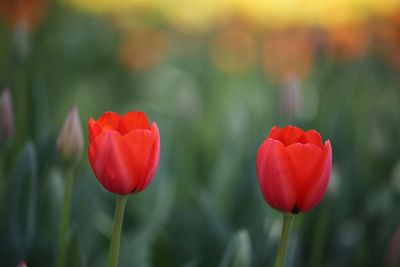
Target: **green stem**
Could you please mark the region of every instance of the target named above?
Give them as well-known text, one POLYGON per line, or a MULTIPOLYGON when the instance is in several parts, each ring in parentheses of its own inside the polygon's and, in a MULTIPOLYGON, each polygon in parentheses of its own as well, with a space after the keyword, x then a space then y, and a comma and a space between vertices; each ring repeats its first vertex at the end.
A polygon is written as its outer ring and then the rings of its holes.
POLYGON ((281 239, 279 245, 276 259, 275 263, 275 267, 284 267, 285 265, 286 255, 291 228, 294 217, 294 215, 290 214, 284 214, 283 227, 282 225, 281 239))
POLYGON ((60 223, 59 234, 58 249, 56 267, 65 267, 65 259, 67 244, 67 234, 69 222, 70 213, 71 195, 73 184, 74 171, 73 167, 65 168, 64 175, 64 187, 63 206, 61 218, 60 223))
POLYGON ((116 207, 115 211, 114 220, 113 230, 111 242, 109 253, 109 260, 108 267, 117 267, 118 263, 118 261, 120 242, 121 232, 124 214, 125 207, 127 199, 127 195, 118 195, 117 198, 116 203, 116 207))
POLYGON ((5 157, 2 151, 1 146, 0 144, 0 192, 2 193, 3 186, 5 174, 5 168, 4 170, 5 164, 5 157))
POLYGON ((328 214, 329 209, 326 205, 326 201, 324 207, 321 211, 315 230, 315 234, 313 242, 313 247, 311 257, 311 262, 310 266, 314 267, 323 266, 323 258, 325 247, 325 243, 324 243, 327 232, 328 227, 329 217, 328 219, 329 213, 328 214))

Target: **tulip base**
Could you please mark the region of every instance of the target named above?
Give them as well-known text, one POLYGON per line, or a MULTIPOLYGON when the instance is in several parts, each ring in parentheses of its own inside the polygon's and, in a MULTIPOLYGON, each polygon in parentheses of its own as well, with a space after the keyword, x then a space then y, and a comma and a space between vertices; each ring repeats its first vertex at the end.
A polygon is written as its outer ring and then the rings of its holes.
POLYGON ((290 235, 291 227, 294 219, 294 215, 292 214, 286 213, 288 214, 284 214, 284 218, 282 227, 281 236, 281 237, 278 249, 275 263, 275 267, 283 267, 285 266, 286 256, 287 252, 288 242, 290 235))
POLYGON ((112 235, 110 249, 109 254, 109 258, 108 267, 117 267, 118 263, 119 252, 120 242, 121 232, 125 208, 127 199, 127 195, 118 195, 117 198, 116 202, 116 206, 114 218, 113 230, 112 235))

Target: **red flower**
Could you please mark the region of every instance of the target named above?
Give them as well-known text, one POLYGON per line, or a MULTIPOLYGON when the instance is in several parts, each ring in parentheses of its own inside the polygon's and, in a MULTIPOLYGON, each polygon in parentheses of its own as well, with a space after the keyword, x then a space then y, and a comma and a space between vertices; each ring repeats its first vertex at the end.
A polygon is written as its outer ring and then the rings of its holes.
POLYGON ((89 121, 89 149, 88 153, 91 166, 95 175, 101 184, 110 192, 123 195, 141 191, 147 187, 152 180, 158 167, 160 151, 160 140, 158 128, 155 122, 150 125, 144 112, 129 112, 123 116, 113 112, 105 112, 96 122, 92 117, 89 121))
POLYGON ((257 171, 259 184, 265 199, 270 206, 281 211, 294 213, 301 212, 305 212, 315 207, 321 200, 327 188, 331 171, 332 156, 331 145, 328 139, 323 146, 320 134, 314 130, 305 131, 293 126, 288 126, 284 128, 273 127, 267 138, 260 147, 257 154, 257 171))

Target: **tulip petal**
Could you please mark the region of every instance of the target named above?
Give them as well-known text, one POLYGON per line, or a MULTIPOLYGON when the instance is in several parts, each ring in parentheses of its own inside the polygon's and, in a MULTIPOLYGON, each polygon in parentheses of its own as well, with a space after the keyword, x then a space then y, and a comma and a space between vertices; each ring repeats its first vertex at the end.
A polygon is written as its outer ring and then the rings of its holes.
POLYGON ((268 137, 277 140, 281 141, 285 146, 288 146, 292 144, 297 142, 300 143, 306 143, 304 132, 303 130, 297 127, 293 126, 288 126, 284 128, 274 127, 273 127, 268 137))
POLYGON ((274 126, 271 130, 269 134, 268 133, 268 138, 271 138, 277 140, 281 140, 282 138, 282 131, 284 130, 276 126, 274 126))
POLYGON ((296 202, 296 208, 302 212, 306 212, 316 206, 320 201, 325 191, 329 180, 331 160, 330 146, 325 145, 324 150, 313 144, 307 144, 303 145, 299 144, 294 144, 286 148, 290 156, 296 171, 298 195, 296 202))
POLYGON ((297 127, 293 126, 287 126, 289 127, 285 127, 282 132, 282 136, 284 137, 282 141, 285 145, 285 146, 289 146, 297 142, 300 143, 305 143, 304 136, 304 131, 301 129, 297 127))
POLYGON ((304 135, 305 135, 305 139, 307 143, 311 143, 314 144, 322 149, 323 147, 322 139, 320 135, 317 131, 313 130, 308 130, 310 131, 306 131, 304 135))
POLYGON ((291 160, 283 144, 279 141, 269 138, 261 145, 257 155, 257 168, 258 180, 265 199, 271 206, 285 212, 290 212, 294 206, 296 199, 295 181, 294 170, 291 160))
POLYGON ((112 130, 110 131, 104 131, 91 142, 89 148, 89 160, 95 175, 101 184, 109 191, 114 193, 123 195, 131 193, 138 181, 134 177, 133 168, 131 162, 131 155, 126 143, 122 136, 117 132, 112 130))
POLYGON ((290 157, 295 170, 296 182, 297 196, 296 205, 295 209, 303 211, 302 203, 304 202, 304 198, 309 194, 309 189, 313 184, 318 183, 317 180, 316 173, 318 166, 319 161, 322 153, 322 149, 317 146, 313 144, 304 144, 296 143, 287 147, 286 150, 290 157))
POLYGON ((160 137, 158 128, 155 122, 153 122, 151 130, 152 130, 154 136, 155 141, 152 148, 151 154, 149 160, 149 164, 151 165, 149 173, 147 176, 147 178, 142 181, 143 182, 137 185, 136 191, 139 192, 146 188, 151 182, 155 175, 158 168, 158 166, 160 155, 160 137))
POLYGON ((158 136, 155 135, 153 131, 149 130, 140 129, 136 129, 123 136, 123 140, 124 139, 130 152, 131 159, 130 163, 133 169, 134 177, 135 181, 137 181, 137 185, 133 191, 138 192, 142 190, 149 184, 155 173, 154 169, 158 166, 159 148, 158 136), (158 165, 155 167, 154 164, 158 165))
POLYGON ((103 131, 108 130, 117 130, 120 122, 121 116, 118 114, 114 112, 105 112, 97 121, 98 125, 101 127, 103 131))
POLYGON ((330 141, 326 141, 324 146, 320 160, 319 159, 318 169, 316 172, 315 177, 318 177, 318 181, 310 185, 309 192, 305 198, 302 204, 301 204, 303 211, 307 211, 313 208, 320 202, 326 191, 329 182, 329 178, 331 173, 332 159, 332 151, 330 141))
POLYGON ((90 118, 88 126, 89 133, 89 137, 90 143, 96 137, 102 133, 103 131, 102 129, 93 118, 90 118))
POLYGON ((118 127, 118 131, 122 134, 120 135, 124 135, 135 129, 146 129, 151 130, 150 125, 146 116, 144 112, 134 111, 126 113, 123 117, 122 116, 118 127))

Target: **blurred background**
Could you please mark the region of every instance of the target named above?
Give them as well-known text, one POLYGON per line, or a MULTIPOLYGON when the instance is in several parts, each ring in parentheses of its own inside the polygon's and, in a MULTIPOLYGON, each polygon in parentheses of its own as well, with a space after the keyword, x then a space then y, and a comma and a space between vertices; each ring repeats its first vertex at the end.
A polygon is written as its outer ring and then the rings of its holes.
MULTIPOLYGON (((266 204, 258 187, 255 168, 256 151, 273 125, 293 124, 306 129, 315 129, 332 142, 334 163, 329 189, 323 201, 311 212, 297 216, 291 238, 287 266, 400 266, 400 3, 396 0, 327 0, 323 1, 267 0, 96 0, 0 0, 0 91, 7 88, 11 91, 15 128, 0 139, 0 266, 14 266, 23 258, 30 267, 54 266, 63 193, 61 162, 56 149, 56 139, 70 107, 77 104, 86 136, 88 120, 110 110, 122 113, 132 110, 142 110, 159 125, 161 137, 161 156, 159 170, 152 184, 144 192, 129 197, 124 221, 119 266, 152 267, 231 267, 273 266, 283 216, 266 204)), ((68 247, 68 266, 106 266, 115 198, 98 183, 88 163, 86 152, 75 176, 68 247)))

